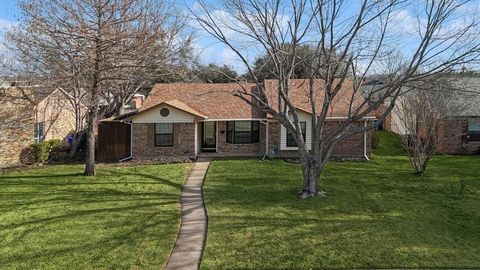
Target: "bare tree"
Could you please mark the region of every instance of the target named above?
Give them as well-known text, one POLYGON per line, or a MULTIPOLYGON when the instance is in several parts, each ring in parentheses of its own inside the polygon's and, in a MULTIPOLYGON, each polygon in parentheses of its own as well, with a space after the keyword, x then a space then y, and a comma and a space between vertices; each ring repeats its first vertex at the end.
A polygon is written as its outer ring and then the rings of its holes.
POLYGON ((448 120, 449 114, 449 109, 448 102, 453 90, 448 81, 440 78, 416 83, 405 88, 405 92, 397 101, 397 103, 392 111, 393 124, 395 125, 396 130, 401 131, 402 137, 402 144, 408 155, 415 174, 423 174, 427 167, 428 162, 432 158, 439 148, 442 141, 441 127, 444 122, 448 120))
POLYGON ((343 139, 372 128, 357 123, 379 107, 387 97, 391 99, 390 105, 385 111, 383 118, 391 111, 404 85, 423 79, 448 69, 477 61, 480 55, 479 36, 477 17, 462 13, 462 24, 452 22, 460 12, 465 12, 465 7, 471 1, 443 0, 412 1, 394 0, 364 0, 360 1, 334 0, 293 0, 287 1, 278 0, 222 1, 223 5, 215 6, 211 3, 201 2, 192 12, 202 28, 230 49, 244 65, 258 87, 258 94, 245 90, 235 93, 243 100, 271 115, 282 124, 294 137, 297 143, 303 174, 302 198, 325 194, 320 188, 320 176, 331 155, 334 146, 343 139), (312 146, 310 151, 303 138, 296 107, 291 98, 291 79, 297 65, 303 64, 308 70, 305 75, 309 85, 305 94, 308 98, 312 113, 312 146), (251 51, 256 49, 268 55, 274 77, 278 82, 273 100, 256 74, 249 57, 251 51), (326 118, 334 103, 340 97, 348 99, 349 104, 348 113, 338 126, 332 129, 326 127, 326 118), (412 22, 413 26, 408 35, 399 36, 397 21, 402 10, 419 12, 412 22), (383 75, 384 83, 364 99, 360 93, 364 79, 376 74, 383 75), (298 50, 304 43, 315 49, 314 56, 308 59, 297 58, 298 50), (351 83, 354 91, 345 98, 345 86, 351 83), (288 49, 281 44, 289 44, 288 49))
POLYGON ((9 47, 15 54, 16 62, 13 66, 19 68, 22 73, 38 80, 45 87, 60 88, 72 95, 73 106, 77 107, 81 101, 87 108, 86 127, 87 146, 85 175, 95 175, 95 140, 100 105, 107 102, 106 98, 123 102, 143 85, 152 80, 150 75, 170 61, 165 53, 171 49, 171 45, 180 48, 189 45, 190 37, 180 35, 178 12, 173 6, 162 1, 148 0, 34 0, 19 2, 22 10, 21 23, 9 35, 10 43, 9 47))
POLYGON ((0 104, 2 104, 0 111, 0 133, 6 132, 6 130, 10 129, 19 128, 27 128, 24 126, 28 126, 28 129, 31 129, 31 122, 33 117, 31 112, 34 108, 34 104, 31 93, 31 89, 20 88, 16 87, 8 87, 4 88, 0 88, 0 104))

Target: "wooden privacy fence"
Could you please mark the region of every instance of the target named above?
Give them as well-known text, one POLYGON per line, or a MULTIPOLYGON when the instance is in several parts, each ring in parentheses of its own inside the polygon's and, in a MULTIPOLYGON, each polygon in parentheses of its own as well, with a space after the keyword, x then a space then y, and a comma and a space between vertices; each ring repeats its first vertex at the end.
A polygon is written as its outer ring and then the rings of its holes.
POLYGON ((98 130, 98 142, 97 153, 96 153, 98 161, 118 161, 126 158, 131 156, 131 125, 120 121, 105 121, 99 123, 98 130))

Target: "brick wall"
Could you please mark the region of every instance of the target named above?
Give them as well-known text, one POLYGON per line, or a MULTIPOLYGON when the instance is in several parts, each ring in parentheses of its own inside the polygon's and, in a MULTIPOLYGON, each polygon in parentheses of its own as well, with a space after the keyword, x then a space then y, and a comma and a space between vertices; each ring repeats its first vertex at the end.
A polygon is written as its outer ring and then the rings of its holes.
POLYGON ((33 116, 29 119, 24 119, 24 122, 16 127, 12 127, 5 129, 0 129, 0 167, 10 166, 15 164, 20 163, 20 158, 23 150, 34 142, 33 138, 34 120, 33 122, 33 116))
POLYGON ((0 100, 2 100, 2 106, 0 106, 0 167, 10 166, 19 163, 22 151, 34 142, 33 134, 34 128, 34 107, 23 95, 20 90, 12 88, 0 89, 0 100))
POLYGON ((160 159, 163 157, 195 157, 195 123, 174 123, 174 147, 156 147, 154 139, 154 124, 147 124, 135 123, 133 126, 133 135, 132 152, 133 159, 160 159))
POLYGON ((227 133, 225 120, 217 123, 218 135, 217 143, 218 153, 242 153, 260 155, 264 155, 265 143, 265 124, 260 123, 259 130, 259 143, 245 144, 235 144, 227 143, 226 139, 227 133))
POLYGON ((44 139, 46 140, 57 139, 64 140, 71 132, 75 130, 75 115, 74 108, 61 91, 56 91, 36 105, 36 122, 44 122, 44 139))
MULTIPOLYGON (((363 133, 358 133, 336 144, 334 148, 332 153, 332 157, 342 157, 363 158, 364 152, 364 142, 363 133)), ((278 151, 280 148, 280 123, 276 122, 269 122, 269 148, 274 145, 278 151)), ((298 156, 297 150, 280 150, 277 154, 277 156, 282 157, 294 157, 298 156)), ((371 146, 372 130, 367 133, 367 155, 370 156, 371 152, 371 146)), ((327 121, 326 124, 327 129, 339 124, 339 122, 333 121, 327 121)), ((357 124, 359 125, 363 125, 363 122, 357 124)))
MULTIPOLYGON (((392 131, 392 113, 390 112, 385 118, 382 123, 383 125, 383 129, 385 130, 392 131)), ((383 115, 387 109, 387 107, 385 104, 381 104, 378 109, 374 111, 376 119, 380 119, 383 115)))
MULTIPOLYGON (((194 123, 183 123, 179 124, 174 124, 174 147, 154 147, 154 124, 133 124, 133 159, 153 159, 171 156, 180 157, 193 157, 195 146, 194 123)), ((218 137, 217 140, 218 153, 237 153, 252 154, 260 156, 264 154, 265 144, 265 135, 266 129, 264 124, 260 124, 260 139, 259 143, 247 144, 231 144, 226 142, 226 121, 217 122, 218 137)), ((352 157, 356 158, 363 157, 363 134, 357 134, 339 143, 334 149, 332 156, 337 157, 352 157)), ((269 147, 275 145, 279 150, 280 134, 280 124, 277 122, 269 122, 269 147)), ((283 157, 294 157, 298 155, 296 150, 291 151, 280 151, 276 156, 283 157)), ((367 153, 371 154, 371 133, 368 133, 367 142, 367 153)), ((328 122, 328 125, 338 125, 338 122, 328 122)))
POLYGON ((440 129, 440 135, 441 140, 439 143, 439 152, 450 154, 472 154, 480 152, 480 142, 468 142, 468 119, 452 119, 444 121, 440 129))

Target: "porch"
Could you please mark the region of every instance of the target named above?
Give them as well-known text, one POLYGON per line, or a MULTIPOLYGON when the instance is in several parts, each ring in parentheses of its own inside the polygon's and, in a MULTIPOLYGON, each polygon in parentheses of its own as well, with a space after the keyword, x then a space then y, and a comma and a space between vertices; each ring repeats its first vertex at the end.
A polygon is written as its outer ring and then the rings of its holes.
POLYGON ((260 154, 256 153, 245 153, 227 152, 200 152, 197 157, 198 158, 206 158, 225 157, 257 157, 261 156, 260 154))
POLYGON ((261 156, 265 154, 265 149, 268 149, 267 143, 268 141, 267 123, 266 119, 223 119, 221 120, 210 120, 200 121, 196 123, 196 153, 197 157, 220 157, 224 156, 235 157, 261 156))

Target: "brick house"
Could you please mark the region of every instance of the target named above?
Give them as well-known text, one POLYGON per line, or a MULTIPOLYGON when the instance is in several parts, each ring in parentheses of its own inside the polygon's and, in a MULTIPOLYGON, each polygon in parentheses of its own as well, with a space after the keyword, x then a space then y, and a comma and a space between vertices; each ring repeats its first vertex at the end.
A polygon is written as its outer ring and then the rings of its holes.
POLYGON ((475 76, 473 77, 460 77, 453 80, 454 89, 459 90, 455 92, 454 96, 450 101, 449 115, 442 125, 440 133, 442 140, 439 151, 450 154, 480 154, 480 77, 475 76))
POLYGON ((138 111, 141 107, 142 105, 145 100, 145 95, 141 94, 134 94, 130 101, 125 105, 124 110, 125 113, 129 113, 138 111))
MULTIPOLYGON (((200 155, 249 156, 262 156, 266 154, 272 149, 276 149, 276 156, 297 156, 297 150, 295 140, 278 121, 237 97, 232 93, 244 89, 254 94, 256 90, 255 84, 244 84, 240 85, 236 83, 218 84, 202 83, 178 83, 174 84, 156 84, 152 90, 139 111, 123 120, 132 124, 132 159, 155 159, 166 156, 195 158, 200 155)), ((292 80, 292 87, 289 94, 298 111, 306 143, 311 148, 312 134, 311 120, 312 115, 305 90, 307 85, 305 80, 292 80)), ((357 134, 339 143, 334 149, 332 155, 336 157, 361 158, 367 158, 371 151, 371 135, 369 131, 361 134, 357 134)), ((327 118, 327 128, 336 128, 348 115, 349 98, 353 92, 352 82, 346 82, 342 91, 343 95, 337 96, 333 103, 332 109, 327 118)), ((271 80, 266 80, 265 87, 269 101, 273 105, 278 100, 275 89, 278 82, 271 80)), ((375 116, 368 116, 355 124, 364 126, 373 120, 375 116)), ((316 102, 321 106, 322 102, 316 102)))
MULTIPOLYGON (((439 152, 450 154, 480 154, 480 77, 476 76, 471 77, 457 76, 453 76, 448 80, 451 85, 451 89, 447 104, 448 108, 446 117, 442 124, 438 133, 439 141, 439 152)), ((402 110, 397 103, 391 112, 385 119, 382 124, 383 128, 401 135, 407 135, 406 129, 402 123, 402 110)), ((375 113, 378 119, 385 112, 386 105, 382 105, 375 113)), ((366 91, 371 91, 371 88, 365 87, 366 91)))
POLYGON ((58 90, 51 92, 45 92, 38 88, 14 87, 0 88, 0 100, 2 104, 0 108, 0 167, 8 166, 16 164, 20 162, 22 151, 32 144, 39 141, 54 139, 59 139, 63 140, 75 127, 75 115, 70 104, 62 92, 58 90))

